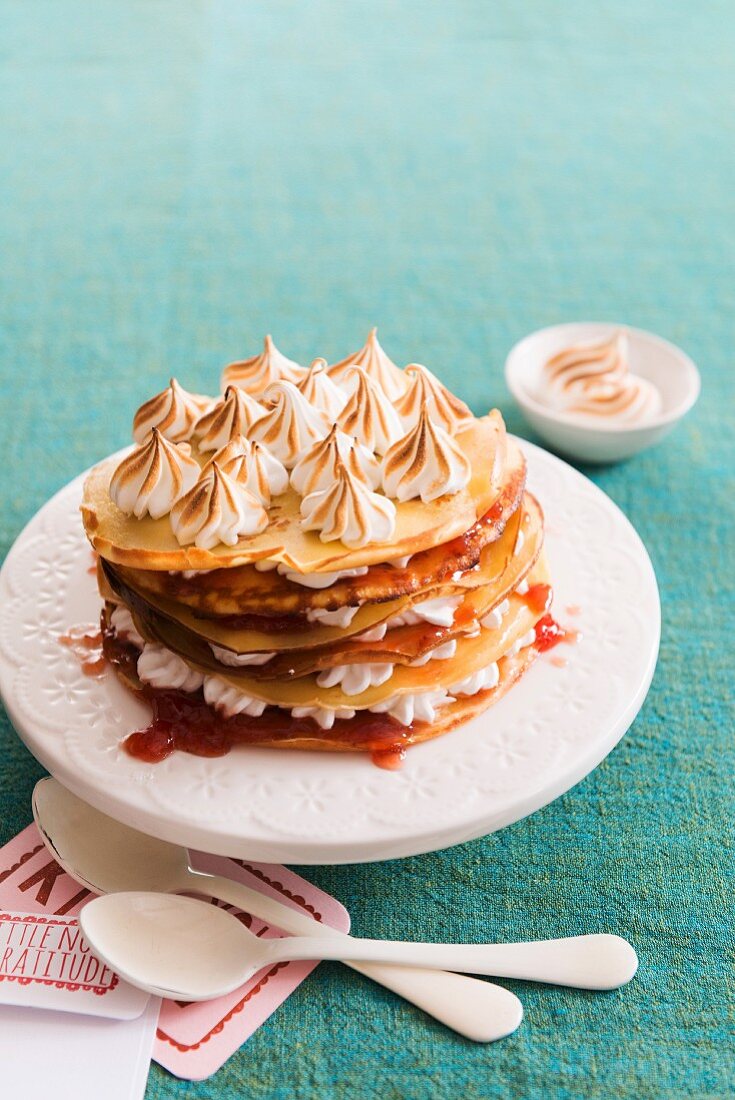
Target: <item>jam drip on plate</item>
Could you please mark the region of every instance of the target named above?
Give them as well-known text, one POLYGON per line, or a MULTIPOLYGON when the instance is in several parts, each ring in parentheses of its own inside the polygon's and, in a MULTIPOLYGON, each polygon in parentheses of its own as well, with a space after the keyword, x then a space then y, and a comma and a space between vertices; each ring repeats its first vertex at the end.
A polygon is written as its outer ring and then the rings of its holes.
POLYGON ((144 689, 143 694, 152 707, 153 717, 149 726, 128 736, 124 743, 125 750, 134 757, 153 763, 164 759, 176 750, 200 756, 213 757, 225 755, 237 744, 253 745, 310 738, 316 738, 349 745, 373 753, 382 760, 383 754, 399 754, 401 742, 410 738, 411 730, 401 726, 389 717, 368 713, 350 720, 337 720, 331 730, 323 730, 310 718, 295 718, 288 712, 275 707, 268 707, 259 718, 239 714, 225 720, 208 706, 200 692, 188 694, 178 691, 160 690, 148 693, 144 689))
POLYGON ((106 658, 103 652, 103 635, 101 630, 93 624, 85 624, 70 628, 63 634, 58 637, 59 644, 69 649, 77 659, 84 674, 92 678, 97 678, 105 674, 107 663, 106 658))
MULTIPOLYGON (((243 715, 224 718, 208 706, 201 692, 187 693, 181 691, 154 689, 142 684, 135 692, 150 705, 153 713, 151 722, 146 728, 130 734, 123 745, 130 755, 151 763, 159 762, 177 750, 200 756, 212 757, 224 755, 235 745, 318 738, 371 753, 378 766, 393 769, 399 765, 404 747, 413 741, 414 726, 405 727, 387 715, 364 712, 349 720, 336 720, 331 730, 322 730, 312 718, 295 718, 287 710, 269 706, 259 718, 243 715)), ((111 665, 119 669, 128 684, 136 682, 137 651, 117 638, 113 631, 103 627, 102 639, 105 656, 111 665)))

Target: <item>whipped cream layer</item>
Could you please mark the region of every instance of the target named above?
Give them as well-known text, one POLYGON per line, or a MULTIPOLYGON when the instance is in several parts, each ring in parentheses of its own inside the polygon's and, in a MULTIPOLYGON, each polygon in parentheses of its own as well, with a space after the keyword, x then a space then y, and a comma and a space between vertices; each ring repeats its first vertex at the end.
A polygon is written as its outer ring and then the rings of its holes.
POLYGON ((651 382, 631 372, 629 367, 628 340, 626 332, 618 332, 605 341, 575 344, 553 355, 544 364, 536 397, 543 404, 554 410, 601 422, 632 424, 644 422, 656 416, 661 410, 662 404, 660 392, 651 382))
MULTIPOLYGON (((158 689, 175 689, 192 692, 203 689, 206 701, 226 719, 241 713, 259 717, 269 704, 238 689, 215 674, 204 674, 192 669, 177 655, 157 644, 144 643, 138 662, 137 671, 142 681, 158 689)), ((402 725, 409 726, 415 721, 431 722, 440 708, 454 701, 459 696, 471 696, 496 686, 499 681, 499 662, 492 663, 446 689, 432 689, 422 692, 396 694, 368 708, 369 712, 388 714, 402 725)), ((365 664, 339 667, 329 671, 347 694, 358 694, 369 686, 388 682, 394 666, 378 664, 365 664), (350 684, 353 690, 347 691, 345 684, 350 684)), ((353 718, 357 710, 347 707, 278 707, 289 712, 295 717, 311 717, 323 729, 331 729, 336 720, 353 718)), ((499 659, 511 657, 535 642, 535 630, 530 630, 499 659)))
MULTIPOLYGON (((109 622, 116 634, 140 651, 137 664, 137 672, 142 682, 160 690, 173 689, 192 693, 202 688, 206 702, 226 718, 241 714, 260 716, 269 704, 240 690, 216 674, 206 674, 190 667, 183 659, 161 644, 146 642, 137 631, 129 610, 120 604, 111 614, 109 622)), ((459 697, 471 696, 495 687, 499 681, 499 661, 494 661, 445 689, 432 689, 421 692, 396 694, 368 708, 371 712, 388 714, 401 724, 408 726, 414 721, 432 722, 438 709, 459 697)), ((371 686, 379 686, 390 681, 396 666, 392 663, 357 662, 328 668, 319 673, 316 681, 323 687, 339 686, 346 695, 359 695, 371 686)), ((323 729, 331 729, 336 720, 353 718, 357 711, 348 707, 281 707, 297 717, 311 717, 323 729)), ((211 644, 212 653, 227 667, 241 667, 265 664, 274 654, 268 653, 238 655, 211 644)), ((430 614, 424 621, 436 621, 441 603, 445 604, 443 619, 455 610, 448 599, 425 602, 411 610, 419 616, 430 614)), ((432 660, 448 660, 455 656, 457 643, 453 640, 440 645, 412 663, 417 667, 432 660)), ((499 659, 512 657, 535 642, 535 628, 531 629, 515 641, 499 659)), ((487 628, 496 630, 509 606, 507 599, 496 609, 498 617, 486 618, 487 628)), ((386 629, 406 624, 401 616, 382 625, 384 637, 386 629)))

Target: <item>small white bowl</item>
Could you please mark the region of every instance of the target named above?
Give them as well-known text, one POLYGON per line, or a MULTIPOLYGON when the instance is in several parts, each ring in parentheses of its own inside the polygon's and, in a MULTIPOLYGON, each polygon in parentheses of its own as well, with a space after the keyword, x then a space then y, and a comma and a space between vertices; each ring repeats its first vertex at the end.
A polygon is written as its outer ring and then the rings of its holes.
POLYGON ((541 437, 557 451, 579 460, 603 463, 625 459, 660 441, 693 406, 699 395, 701 384, 699 372, 690 358, 676 346, 651 333, 619 324, 595 322, 581 322, 557 325, 540 330, 526 337, 513 347, 506 360, 505 375, 508 388, 528 421, 541 437), (661 393, 662 411, 654 417, 639 424, 590 423, 574 414, 552 410, 534 397, 540 388, 541 371, 549 357, 574 344, 604 340, 623 328, 628 336, 631 371, 653 383, 661 393))

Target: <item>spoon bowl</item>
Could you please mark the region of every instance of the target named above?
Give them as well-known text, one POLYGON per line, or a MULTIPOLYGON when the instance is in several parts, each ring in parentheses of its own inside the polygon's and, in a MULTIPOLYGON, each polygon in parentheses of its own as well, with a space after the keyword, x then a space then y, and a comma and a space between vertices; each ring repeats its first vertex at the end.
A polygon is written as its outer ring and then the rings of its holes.
POLYGON ((186 889, 189 870, 189 857, 186 849, 135 830, 102 813, 75 796, 53 778, 37 782, 33 793, 32 808, 35 822, 46 846, 65 871, 95 894, 105 894, 120 891, 175 891, 186 889))
POLYGON ((232 991, 269 962, 268 941, 260 940, 228 911, 191 898, 157 893, 124 892, 100 897, 86 905, 80 915, 80 923, 85 937, 104 962, 131 984, 161 997, 191 1001, 209 1000, 232 991))

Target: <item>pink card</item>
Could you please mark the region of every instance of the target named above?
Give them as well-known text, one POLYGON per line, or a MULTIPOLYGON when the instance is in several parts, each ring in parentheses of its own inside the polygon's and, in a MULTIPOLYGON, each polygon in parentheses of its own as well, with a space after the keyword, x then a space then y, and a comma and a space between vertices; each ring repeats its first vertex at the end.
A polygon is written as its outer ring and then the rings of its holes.
MULTIPOLYGON (((171 1001, 162 1002, 153 1058, 179 1077, 195 1080, 206 1078, 216 1071, 283 1002, 317 964, 309 962, 285 963, 261 972, 232 994, 214 1001, 188 1004, 171 1001)), ((30 825, 0 850, 0 907, 55 916, 75 915, 90 894, 61 869, 44 846, 34 825, 30 825)), ((349 915, 339 902, 283 867, 193 853, 194 866, 232 877, 343 932, 349 929, 349 915)), ((279 935, 258 919, 234 911, 257 935, 279 935)))
MULTIPOLYGON (((183 1004, 169 1000, 162 1003, 153 1058, 177 1076, 197 1080, 210 1076, 234 1053, 291 993, 317 964, 312 962, 293 962, 277 965, 256 975, 248 982, 230 995, 211 1002, 183 1004)), ((311 916, 340 931, 349 931, 349 915, 341 904, 284 867, 237 860, 192 852, 193 864, 196 868, 227 876, 311 916)), ((256 934, 267 936, 279 934, 261 921, 235 910, 235 914, 256 934)))

